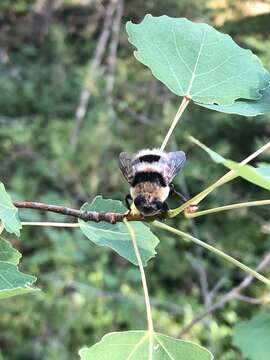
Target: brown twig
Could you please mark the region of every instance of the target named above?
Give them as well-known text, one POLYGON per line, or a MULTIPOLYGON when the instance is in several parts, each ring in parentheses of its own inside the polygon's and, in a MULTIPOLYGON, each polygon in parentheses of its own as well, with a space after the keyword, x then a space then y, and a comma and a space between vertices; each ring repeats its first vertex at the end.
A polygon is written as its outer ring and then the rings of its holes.
MULTIPOLYGON (((238 299, 243 301, 247 301, 247 297, 244 297, 239 293, 249 285, 254 280, 254 276, 248 275, 250 276, 245 277, 243 281, 232 289, 227 293, 217 302, 203 311, 192 319, 180 332, 177 337, 181 338, 189 332, 195 324, 202 320, 205 317, 213 313, 217 310, 221 308, 228 302, 234 299, 238 299)), ((258 271, 263 269, 269 264, 270 260, 270 253, 267 253, 256 269, 258 271)), ((257 299, 251 303, 260 304, 263 302, 257 299)), ((249 300, 252 298, 248 298, 249 300)))
POLYGON ((23 208, 39 210, 47 211, 56 213, 70 216, 87 221, 92 221, 96 222, 103 221, 113 223, 119 222, 126 218, 130 221, 139 221, 146 220, 142 215, 136 214, 124 213, 102 212, 88 211, 80 210, 62 206, 48 204, 37 202, 17 201, 13 204, 18 208, 23 208))

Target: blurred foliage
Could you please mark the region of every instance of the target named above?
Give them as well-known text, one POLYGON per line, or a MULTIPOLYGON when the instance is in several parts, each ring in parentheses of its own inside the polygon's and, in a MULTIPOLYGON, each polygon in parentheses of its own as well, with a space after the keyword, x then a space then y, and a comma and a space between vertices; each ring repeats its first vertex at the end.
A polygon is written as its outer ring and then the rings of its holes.
MULTIPOLYGON (((126 20, 140 21, 147 12, 157 15, 184 16, 214 25, 215 15, 222 16, 222 11, 201 0, 169 0, 165 2, 130 0, 125 2, 118 50, 114 89, 111 95, 105 91, 109 70, 108 50, 97 73, 88 75, 88 63, 95 55, 96 45, 101 32, 106 2, 75 0, 49 1, 1 0, 0 8, 0 178, 16 200, 33 200, 76 207, 100 194, 106 197, 121 200, 129 189, 118 169, 118 155, 121 150, 133 151, 141 148, 159 146, 178 106, 179 100, 154 79, 150 72, 133 58, 133 48, 128 44, 124 26, 126 20), (88 110, 80 131, 76 151, 69 145, 80 94, 86 78, 92 92, 88 110)), ((78 359, 77 352, 80 347, 93 344, 109 331, 137 329, 145 328, 145 312, 138 269, 110 251, 95 246, 77 230, 25 227, 19 240, 10 235, 11 242, 23 255, 20 270, 38 276, 37 286, 44 290, 33 296, 28 295, 0 301, 0 348, 4 359, 64 359, 78 359)), ((161 232, 157 256, 147 267, 148 280, 154 309, 153 313, 156 330, 176 337, 182 327, 205 307, 198 272, 194 266, 200 256, 207 273, 210 290, 221 278, 226 279, 220 293, 225 292, 242 280, 245 275, 211 254, 199 251, 194 246, 181 242, 174 236, 161 232)), ((210 161, 207 155, 187 140, 187 135, 191 134, 225 157, 240 161, 269 139, 269 115, 253 118, 227 115, 190 105, 168 148, 186 150, 188 159, 183 178, 176 181, 176 185, 194 195, 223 174, 225 169, 210 161)), ((269 229, 269 208, 261 207, 207 216, 192 222, 179 218, 174 225, 186 231, 196 232, 198 236, 251 266, 255 267, 270 244, 269 229)), ((241 354, 231 344, 232 328, 241 320, 246 320, 258 311, 257 307, 234 300, 208 320, 197 324, 186 338, 210 347, 218 360, 242 360, 241 354)), ((258 54, 266 67, 270 71, 270 33, 264 29, 258 31, 246 17, 229 26, 237 42, 258 54), (236 24, 245 21, 245 32, 236 24)), ((242 180, 235 180, 210 196, 201 207, 210 207, 243 201, 267 198, 267 192, 242 180)), ((57 215, 21 210, 21 218, 30 221, 70 221, 57 215)), ((246 292, 249 296, 263 297, 266 291, 262 284, 254 282, 246 292)), ((269 162, 270 153, 260 157, 260 162, 269 162)), ((228 2, 223 11, 227 12, 234 2, 228 2)))

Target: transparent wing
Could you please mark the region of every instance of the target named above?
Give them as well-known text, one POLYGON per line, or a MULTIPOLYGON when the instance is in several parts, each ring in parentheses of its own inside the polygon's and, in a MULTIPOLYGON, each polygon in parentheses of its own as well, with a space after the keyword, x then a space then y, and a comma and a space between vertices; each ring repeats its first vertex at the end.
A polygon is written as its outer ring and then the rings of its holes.
POLYGON ((119 156, 119 166, 121 171, 128 182, 131 183, 132 181, 131 163, 133 158, 134 154, 126 152, 122 152, 119 156))
POLYGON ((164 175, 167 184, 169 184, 173 181, 174 177, 178 174, 183 167, 185 163, 186 159, 185 153, 182 151, 178 151, 174 152, 170 152, 166 155, 168 156, 167 165, 165 168, 166 169, 164 175))

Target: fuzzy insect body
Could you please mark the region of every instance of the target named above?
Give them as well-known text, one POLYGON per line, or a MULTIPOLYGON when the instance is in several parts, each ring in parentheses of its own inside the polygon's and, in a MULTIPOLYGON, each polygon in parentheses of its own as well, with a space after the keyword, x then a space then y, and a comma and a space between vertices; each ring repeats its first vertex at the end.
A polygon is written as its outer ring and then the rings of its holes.
POLYGON ((131 186, 130 189, 130 193, 125 199, 132 199, 137 209, 145 216, 152 216, 167 211, 168 207, 166 203, 166 200, 172 191, 172 182, 174 178, 180 171, 183 167, 186 159, 184 151, 168 152, 164 152, 158 149, 148 150, 150 149, 144 149, 134 154, 130 153, 124 152, 119 155, 119 163, 121 171, 131 186))

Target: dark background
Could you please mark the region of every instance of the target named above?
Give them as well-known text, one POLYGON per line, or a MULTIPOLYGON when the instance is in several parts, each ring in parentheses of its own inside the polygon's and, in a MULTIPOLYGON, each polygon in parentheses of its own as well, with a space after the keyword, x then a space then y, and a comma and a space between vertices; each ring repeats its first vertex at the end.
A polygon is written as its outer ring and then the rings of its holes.
MULTIPOLYGON (((83 0, 49 0, 45 1, 0 0, 0 177, 15 200, 34 200, 80 208, 84 201, 89 201, 97 194, 114 199, 122 199, 129 188, 120 173, 117 161, 119 152, 159 146, 181 101, 152 76, 149 70, 134 59, 132 46, 128 43, 125 28, 126 20, 141 21, 146 13, 188 18, 194 21, 203 21, 231 34, 240 45, 252 49, 270 71, 270 1, 132 0, 111 2, 83 0), (91 96, 82 121, 76 117, 83 89, 91 96)), ((107 332, 119 330, 142 329, 146 327, 145 312, 138 269, 107 249, 95 246, 77 230, 25 227, 19 240, 9 236, 13 244, 23 255, 20 270, 38 276, 37 286, 43 290, 38 293, 4 300, 0 302, 0 348, 4 359, 78 359, 77 352, 80 347, 97 342, 107 332)), ((146 270, 153 304, 153 315, 156 330, 174 336, 197 314, 241 281, 245 274, 213 255, 162 231, 156 258, 150 262, 146 270), (217 283, 221 286, 212 300, 210 291, 217 283)), ((226 172, 224 168, 212 162, 207 155, 189 141, 187 135, 192 134, 224 156, 239 161, 270 139, 270 115, 248 118, 214 112, 192 104, 187 110, 167 149, 184 149, 188 158, 183 177, 176 180, 175 185, 193 196, 226 172)), ((256 267, 269 247, 269 207, 260 207, 206 216, 192 222, 179 218, 173 224, 220 248, 250 266, 256 267)), ((231 344, 234 325, 260 311, 261 307, 234 300, 209 317, 198 323, 185 335, 186 339, 208 346, 219 360, 242 360, 241 354, 231 344)), ((267 198, 267 192, 239 179, 214 192, 201 206, 207 208, 237 202, 267 198)), ((29 221, 71 221, 60 216, 25 210, 20 212, 22 219, 29 221)), ((262 299, 266 294, 265 286, 255 280, 244 294, 262 299)), ((257 161, 269 162, 269 151, 257 161)))

